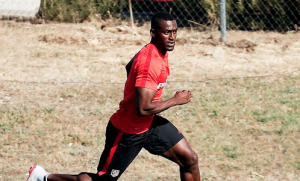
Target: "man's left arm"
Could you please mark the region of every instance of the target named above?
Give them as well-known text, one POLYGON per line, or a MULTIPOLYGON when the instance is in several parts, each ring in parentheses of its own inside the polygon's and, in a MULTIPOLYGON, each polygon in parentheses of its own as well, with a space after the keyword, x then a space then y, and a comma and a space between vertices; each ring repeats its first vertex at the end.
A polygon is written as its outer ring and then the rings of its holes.
POLYGON ((179 105, 187 104, 190 100, 192 96, 191 92, 185 90, 181 91, 177 91, 173 97, 169 99, 162 101, 157 102, 153 102, 154 96, 155 98, 156 91, 151 89, 141 87, 137 87, 135 88, 136 106, 136 110, 139 116, 147 116, 157 114, 170 108, 171 107, 179 105))

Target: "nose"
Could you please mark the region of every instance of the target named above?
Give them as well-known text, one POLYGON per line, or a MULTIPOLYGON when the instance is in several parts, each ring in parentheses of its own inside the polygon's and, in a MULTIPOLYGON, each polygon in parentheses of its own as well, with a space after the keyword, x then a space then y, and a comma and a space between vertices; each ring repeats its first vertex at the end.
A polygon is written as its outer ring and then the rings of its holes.
POLYGON ((175 34, 174 32, 171 32, 169 38, 169 39, 174 40, 176 35, 175 34))

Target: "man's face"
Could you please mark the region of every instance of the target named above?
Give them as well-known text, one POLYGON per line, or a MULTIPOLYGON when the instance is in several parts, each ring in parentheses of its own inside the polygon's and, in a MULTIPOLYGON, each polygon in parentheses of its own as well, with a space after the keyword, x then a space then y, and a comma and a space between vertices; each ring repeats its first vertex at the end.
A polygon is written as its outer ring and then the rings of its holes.
POLYGON ((159 50, 163 52, 161 53, 165 53, 167 51, 172 51, 174 48, 177 35, 177 28, 178 30, 177 24, 175 20, 171 21, 160 21, 160 26, 157 30, 153 30, 152 32, 152 36, 155 40, 155 43, 159 50))

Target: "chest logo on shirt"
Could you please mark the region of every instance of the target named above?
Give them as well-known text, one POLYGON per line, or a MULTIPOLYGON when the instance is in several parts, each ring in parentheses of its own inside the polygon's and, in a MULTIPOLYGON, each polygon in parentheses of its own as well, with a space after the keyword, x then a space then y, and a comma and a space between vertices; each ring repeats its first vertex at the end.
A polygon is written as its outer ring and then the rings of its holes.
POLYGON ((165 83, 159 83, 157 87, 157 89, 160 89, 166 86, 167 84, 167 82, 169 77, 169 75, 166 79, 165 83))

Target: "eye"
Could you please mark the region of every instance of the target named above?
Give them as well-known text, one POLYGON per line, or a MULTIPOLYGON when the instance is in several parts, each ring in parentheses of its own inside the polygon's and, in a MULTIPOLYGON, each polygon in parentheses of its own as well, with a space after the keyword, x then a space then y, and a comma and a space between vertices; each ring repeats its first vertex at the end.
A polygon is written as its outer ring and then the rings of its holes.
POLYGON ((171 32, 168 30, 163 34, 167 35, 171 32))

